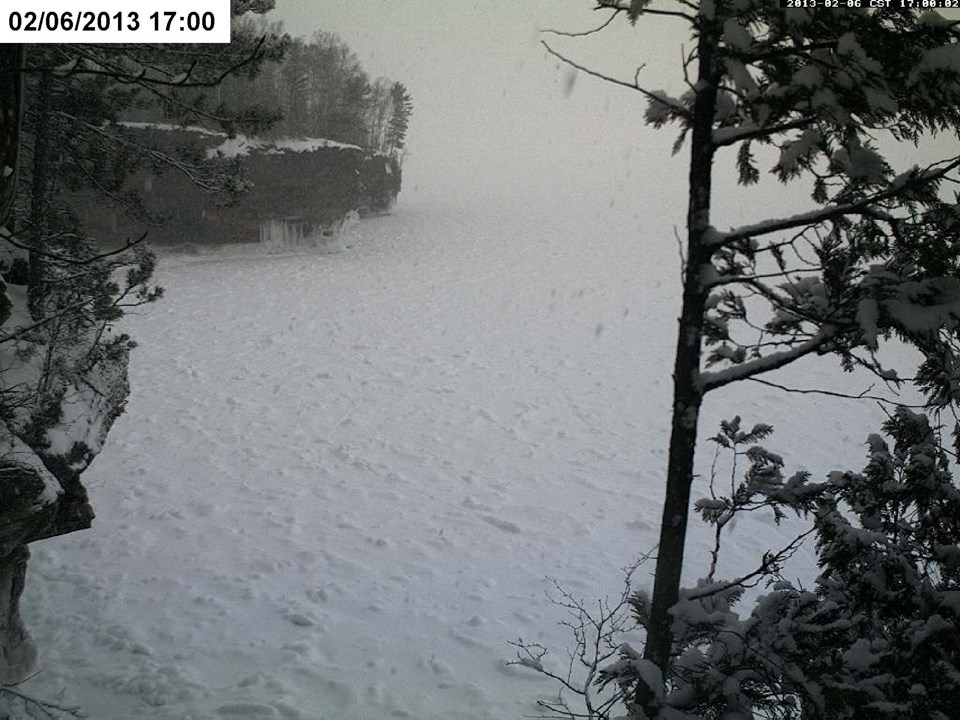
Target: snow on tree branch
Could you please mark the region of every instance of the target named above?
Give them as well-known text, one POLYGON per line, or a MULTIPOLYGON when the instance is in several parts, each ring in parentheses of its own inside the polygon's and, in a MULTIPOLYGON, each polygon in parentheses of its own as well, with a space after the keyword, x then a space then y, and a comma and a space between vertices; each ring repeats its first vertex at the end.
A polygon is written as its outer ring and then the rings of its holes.
POLYGON ((836 335, 835 327, 827 325, 809 339, 788 350, 773 353, 720 370, 714 371, 704 371, 700 373, 699 381, 702 392, 707 392, 739 380, 745 379, 777 369, 789 364, 802 357, 818 351, 836 335))
POLYGON ((925 189, 945 177, 952 171, 960 167, 960 156, 954 158, 938 169, 898 176, 885 190, 873 194, 859 201, 833 205, 781 218, 767 220, 726 231, 715 231, 711 233, 707 243, 712 247, 721 247, 742 239, 759 236, 796 228, 811 226, 848 215, 866 214, 875 211, 875 206, 888 200, 909 196, 910 192, 925 189))

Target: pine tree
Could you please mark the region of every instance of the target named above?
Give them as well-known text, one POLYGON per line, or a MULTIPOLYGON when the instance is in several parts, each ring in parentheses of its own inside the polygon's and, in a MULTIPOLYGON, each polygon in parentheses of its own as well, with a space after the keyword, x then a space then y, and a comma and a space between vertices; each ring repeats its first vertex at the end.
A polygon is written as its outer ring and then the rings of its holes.
POLYGON ((391 89, 391 97, 393 108, 386 135, 386 144, 388 152, 392 154, 399 154, 404 150, 406 134, 409 124, 409 120, 413 109, 411 96, 403 84, 399 82, 395 82, 391 89))
MULTIPOLYGON (((228 114, 206 96, 230 72, 253 72, 261 60, 283 50, 284 38, 246 38, 231 46, 215 46, 61 45, 0 47, 0 305, 0 593, 4 598, 0 612, 0 682, 16 683, 31 673, 37 655, 19 617, 19 597, 25 579, 28 542, 89 527, 93 514, 80 478, 102 445, 114 420, 122 413, 128 391, 127 364, 133 340, 113 327, 126 308, 157 300, 161 291, 151 283, 155 257, 135 238, 106 251, 99 241, 85 236, 60 199, 62 188, 82 184, 135 211, 136 201, 116 193, 124 178, 141 163, 167 164, 211 190, 223 177, 190 159, 166 154, 133 141, 115 121, 123 110, 148 102, 162 102, 169 116, 188 122, 200 118, 229 130, 261 122, 253 113, 228 114)), ((232 5, 236 13, 272 7, 266 0, 235 0, 232 5)), ((44 712, 38 704, 25 712, 44 712)))
MULTIPOLYGON (((375 151, 389 153, 392 149, 388 144, 388 127, 394 108, 393 83, 384 77, 371 82, 355 54, 339 36, 330 32, 317 32, 308 40, 292 39, 282 60, 267 63, 255 78, 236 78, 227 82, 220 95, 227 107, 241 107, 250 96, 269 98, 281 116, 272 129, 273 134, 288 137, 318 137, 356 145, 375 151)), ((248 21, 243 25, 251 31, 282 33, 282 24, 248 21)), ((410 112, 409 106, 404 121, 408 121, 410 112)))
MULTIPOLYGON (((0 83, 0 228, 5 224, 13 208, 16 196, 18 173, 20 165, 20 135, 23 111, 23 84, 21 71, 24 58, 24 47, 20 45, 2 45, 0 49, 0 77, 9 77, 10 81, 0 83)), ((0 328, 9 317, 12 309, 12 303, 7 295, 5 282, 0 277, 0 328)))
MULTIPOLYGON (((925 358, 915 377, 933 407, 955 405, 960 397, 957 375, 960 305, 960 254, 957 182, 960 155, 927 166, 894 169, 884 156, 881 141, 917 143, 935 133, 960 131, 960 29, 934 12, 887 9, 782 9, 767 0, 708 0, 674 3, 599 1, 597 5, 633 22, 656 18, 685 25, 693 43, 683 65, 689 88, 680 96, 607 77, 560 56, 576 68, 632 88, 649 99, 646 121, 656 128, 675 123, 681 127, 675 149, 689 145, 689 188, 682 303, 673 373, 674 385, 667 481, 654 590, 647 620, 646 660, 665 678, 676 656, 670 611, 678 602, 701 404, 710 391, 781 368, 808 354, 835 355, 845 369, 864 367, 885 383, 900 383, 894 369, 883 367, 875 355, 881 341, 894 336, 918 348, 925 358), (774 154, 773 174, 784 184, 809 181, 811 204, 807 212, 765 219, 723 231, 711 222, 715 156, 729 148, 736 151, 739 184, 750 186, 759 180, 757 152, 774 154)), ((637 686, 636 706, 655 713, 655 687, 642 683, 637 686)))
MULTIPOLYGON (((868 464, 861 473, 833 471, 824 482, 812 482, 804 471, 785 478, 780 457, 757 444, 743 445, 770 436, 767 424, 742 432, 738 418, 724 425, 715 440, 730 452, 749 458, 750 466, 731 495, 699 499, 696 510, 718 530, 715 552, 720 552, 720 532, 738 513, 771 510, 778 521, 792 512, 809 519, 818 550, 820 573, 811 589, 799 588, 779 574, 780 565, 798 545, 796 540, 778 553, 768 553, 755 571, 727 582, 708 577, 694 588, 684 589, 674 609, 673 631, 677 650, 664 686, 641 677, 646 661, 628 645, 620 649, 620 661, 601 670, 601 686, 615 685, 628 706, 642 682, 655 685, 660 714, 679 720, 736 717, 788 719, 926 718, 946 720, 960 713, 960 488, 951 474, 949 454, 926 416, 900 407, 882 427, 892 446, 879 433, 868 436, 868 464), (746 587, 766 580, 767 590, 744 618, 737 611, 746 587)), ((649 614, 649 601, 639 592, 630 601, 642 623, 649 614)), ((632 718, 649 716, 643 707, 634 706, 632 718)))

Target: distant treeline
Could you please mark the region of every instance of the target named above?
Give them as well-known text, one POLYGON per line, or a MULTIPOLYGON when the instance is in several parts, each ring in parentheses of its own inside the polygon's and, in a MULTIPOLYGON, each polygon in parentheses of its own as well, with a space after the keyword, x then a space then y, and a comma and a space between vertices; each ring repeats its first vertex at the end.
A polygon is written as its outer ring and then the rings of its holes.
MULTIPOLYGON (((253 98, 267 109, 277 111, 281 118, 272 128, 272 135, 279 137, 318 137, 356 145, 391 155, 402 155, 412 106, 410 94, 403 84, 383 77, 372 79, 363 69, 356 55, 336 33, 319 31, 308 40, 297 38, 291 40, 281 61, 263 63, 257 76, 251 79, 239 76, 228 78, 219 90, 221 102, 230 107, 241 107, 253 98)), ((284 35, 284 28, 281 22, 267 23, 260 19, 256 32, 284 35)), ((255 24, 258 20, 246 19, 246 23, 255 24)))
POLYGON ((183 120, 183 103, 203 110, 198 116, 202 125, 213 125, 212 129, 252 131, 267 139, 309 137, 322 138, 350 144, 402 160, 407 130, 413 106, 410 94, 402 83, 383 77, 371 79, 347 44, 334 32, 317 31, 309 40, 288 37, 281 22, 267 22, 264 17, 249 14, 234 20, 234 34, 243 37, 283 38, 283 51, 268 54, 264 61, 229 76, 215 88, 181 88, 177 95, 183 102, 155 101, 149 96, 120 114, 124 120, 163 122, 183 120))
MULTIPOLYGON (((383 77, 371 79, 347 44, 334 32, 317 31, 308 40, 288 37, 282 22, 267 22, 265 17, 249 15, 234 19, 234 35, 285 39, 282 53, 273 53, 248 71, 235 72, 214 88, 181 89, 178 95, 192 106, 203 108, 207 113, 200 116, 200 125, 213 125, 214 129, 254 131, 257 135, 268 139, 308 137, 323 138, 349 144, 402 159, 407 129, 413 106, 410 94, 402 83, 383 77), (231 118, 232 122, 223 122, 221 118, 231 118)), ((178 121, 182 118, 181 103, 151 102, 147 102, 121 113, 124 120, 161 122, 178 121)))

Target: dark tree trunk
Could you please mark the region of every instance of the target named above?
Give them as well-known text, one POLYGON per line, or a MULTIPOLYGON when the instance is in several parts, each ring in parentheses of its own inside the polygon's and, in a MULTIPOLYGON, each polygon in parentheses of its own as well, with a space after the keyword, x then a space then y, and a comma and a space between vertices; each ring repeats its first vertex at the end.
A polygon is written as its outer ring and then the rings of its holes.
MULTIPOLYGON (((0 227, 3 227, 12 210, 15 199, 19 164, 20 130, 22 120, 23 94, 22 70, 25 54, 24 46, 20 44, 0 44, 0 227)), ((6 294, 6 286, 4 280, 0 278, 0 327, 10 316, 12 304, 6 294)))
MULTIPOLYGON (((29 551, 23 542, 25 537, 35 529, 49 523, 49 511, 36 512, 26 506, 43 488, 43 482, 6 465, 0 468, 0 546, 0 684, 20 683, 36 667, 37 651, 21 619, 19 602, 23 589, 29 551)), ((20 135, 23 113, 23 67, 26 47, 18 44, 0 44, 0 227, 4 226, 12 211, 16 195, 20 151, 20 135)), ((11 304, 6 295, 4 282, 0 278, 0 326, 9 318, 11 304)))
POLYGON ((23 66, 25 54, 24 46, 19 44, 0 44, 0 226, 4 225, 12 209, 16 192, 17 171, 19 166, 20 129, 22 117, 23 77, 21 70, 23 66))
MULTIPOLYGON (((672 638, 670 609, 677 603, 683 562, 702 391, 699 384, 702 331, 707 292, 703 287, 703 279, 711 265, 712 250, 705 246, 704 233, 709 228, 713 155, 715 150, 711 138, 717 93, 713 54, 717 31, 701 15, 700 19, 698 89, 693 110, 689 183, 687 262, 684 275, 684 288, 673 375, 674 388, 666 490, 647 638, 644 656, 666 673, 671 652, 672 638)), ((650 698, 646 692, 637 701, 649 708, 650 698)))
POLYGON ((19 611, 19 601, 24 588, 27 563, 29 552, 26 545, 19 545, 9 554, 0 558, 0 684, 15 684, 24 680, 36 668, 38 652, 23 623, 19 611))
POLYGON ((49 213, 49 192, 51 145, 50 131, 51 122, 50 111, 52 103, 51 77, 49 72, 45 71, 40 74, 38 93, 39 102, 34 123, 34 135, 30 213, 32 248, 29 254, 28 297, 29 308, 34 319, 40 319, 43 315, 44 280, 43 257, 42 250, 47 236, 49 213))

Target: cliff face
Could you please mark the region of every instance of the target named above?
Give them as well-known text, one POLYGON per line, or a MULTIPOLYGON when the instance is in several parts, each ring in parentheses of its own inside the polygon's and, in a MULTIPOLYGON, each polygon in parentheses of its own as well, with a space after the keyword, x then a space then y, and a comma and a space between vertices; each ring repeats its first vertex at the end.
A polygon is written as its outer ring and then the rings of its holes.
POLYGON ((0 367, 5 368, 0 379, 0 601, 0 684, 16 684, 34 672, 38 655, 19 615, 19 599, 24 586, 28 554, 26 544, 89 527, 94 516, 80 477, 100 450, 112 423, 122 413, 128 392, 127 367, 129 344, 124 340, 103 343, 100 325, 89 322, 92 318, 53 314, 56 322, 36 323, 29 312, 26 288, 12 280, 5 291, 11 302, 0 347, 0 367))
POLYGON ((134 140, 167 151, 188 145, 245 188, 239 198, 230 205, 198 189, 185 174, 169 168, 160 173, 140 172, 131 179, 129 190, 140 195, 145 209, 164 218, 162 225, 151 225, 131 219, 126 213, 88 192, 74 194, 70 203, 92 236, 109 245, 147 233, 151 242, 165 244, 188 242, 211 244, 257 241, 274 235, 277 225, 287 228, 287 232, 321 239, 337 230, 348 216, 386 212, 393 206, 401 185, 401 171, 395 159, 350 145, 314 138, 274 141, 240 137, 229 138, 221 134, 197 129, 131 124, 125 129, 134 140))

